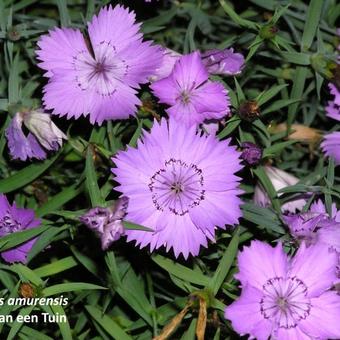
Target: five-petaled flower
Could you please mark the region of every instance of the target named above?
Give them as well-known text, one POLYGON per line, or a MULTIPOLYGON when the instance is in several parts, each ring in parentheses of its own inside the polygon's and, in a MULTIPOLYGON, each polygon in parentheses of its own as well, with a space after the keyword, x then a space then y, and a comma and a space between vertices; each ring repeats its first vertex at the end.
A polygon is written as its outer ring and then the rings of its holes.
POLYGON ((130 147, 125 151, 121 151, 112 159, 117 167, 112 170, 119 185, 116 189, 129 199, 126 220, 151 228, 153 232, 137 230, 126 230, 127 241, 136 240, 140 248, 150 245, 151 251, 165 245, 169 252, 172 247, 177 258, 181 252, 186 259, 189 254, 197 255, 201 245, 207 246, 207 238, 213 241, 216 226, 223 228, 227 225, 235 225, 241 216, 239 178, 234 174, 241 169, 240 160, 240 154, 235 147, 229 145, 230 140, 220 141, 213 135, 208 136, 197 133, 195 125, 189 128, 171 118, 168 122, 164 119, 159 123, 155 122, 150 133, 144 133, 144 137, 138 141, 136 149, 130 147))
POLYGON ((141 84, 147 83, 149 78, 162 62, 162 53, 160 47, 152 46, 150 41, 142 42, 143 35, 139 31, 140 25, 135 23, 135 13, 118 5, 114 8, 105 6, 88 24, 89 42, 86 41, 80 30, 68 28, 56 28, 50 31, 48 35, 43 35, 38 42, 39 49, 37 55, 40 61, 39 66, 46 71, 45 76, 50 79, 44 90, 44 104, 47 109, 52 109, 54 114, 78 118, 82 115, 90 115, 90 122, 101 124, 104 120, 123 119, 135 114, 137 105, 142 104, 136 94, 141 84))
POLYGON ((335 253, 329 252, 328 248, 323 245, 315 245, 307 248, 302 244, 295 256, 291 259, 284 251, 280 243, 274 248, 264 242, 253 241, 250 246, 245 248, 238 256, 239 272, 236 276, 242 284, 242 292, 239 299, 226 308, 225 317, 230 320, 235 331, 242 335, 248 334, 259 340, 266 340, 270 338, 281 340, 340 339, 340 296, 334 291, 330 290, 336 280, 336 269, 337 257, 335 253))
POLYGON ((183 56, 176 62, 171 74, 167 77, 154 82, 151 86, 152 91, 159 99, 161 103, 167 104, 171 107, 166 110, 169 116, 172 117, 186 126, 197 125, 209 119, 220 119, 230 113, 228 92, 221 83, 208 80, 209 74, 202 62, 200 52, 194 52, 183 56))

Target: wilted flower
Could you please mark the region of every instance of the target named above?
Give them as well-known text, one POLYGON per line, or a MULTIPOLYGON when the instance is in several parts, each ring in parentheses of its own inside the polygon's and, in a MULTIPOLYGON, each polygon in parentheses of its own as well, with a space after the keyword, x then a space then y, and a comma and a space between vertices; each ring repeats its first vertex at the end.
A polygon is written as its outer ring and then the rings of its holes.
POLYGON ((326 210, 326 208, 323 202, 319 199, 311 204, 310 211, 314 213, 324 214, 325 215, 329 218, 336 221, 336 222, 340 222, 340 210, 337 210, 336 204, 334 203, 332 203, 331 208, 331 215, 328 214, 326 210))
MULTIPOLYGON (((34 212, 32 209, 17 208, 16 204, 10 205, 5 195, 0 194, 0 237, 8 235, 12 233, 38 227, 41 223, 39 219, 35 219, 34 212)), ((8 250, 1 252, 1 256, 5 261, 10 263, 19 262, 26 264, 27 262, 27 256, 36 241, 36 237, 22 244, 8 250)))
POLYGON ((151 228, 153 232, 137 230, 126 230, 128 242, 134 240, 141 248, 150 245, 151 251, 165 245, 168 252, 172 247, 177 258, 181 252, 186 259, 189 254, 197 255, 201 245, 207 246, 207 238, 213 240, 216 226, 223 228, 227 225, 235 225, 241 216, 238 177, 234 174, 241 169, 239 154, 235 147, 229 146, 230 140, 220 141, 214 136, 208 136, 197 133, 195 125, 189 128, 171 118, 168 122, 163 118, 160 123, 155 122, 150 133, 145 133, 143 138, 139 140, 136 149, 130 147, 125 151, 120 151, 113 160, 117 167, 111 170, 116 175, 115 180, 120 184, 116 189, 123 193, 129 200, 126 219, 130 221, 151 228))
POLYGON ((244 66, 245 61, 243 55, 239 53, 234 52, 233 48, 225 49, 221 50, 217 49, 209 50, 203 53, 202 54, 202 60, 204 65, 206 66, 207 70, 210 74, 233 75, 240 74, 244 66))
POLYGON ((283 217, 293 237, 301 241, 305 241, 307 245, 318 243, 322 243, 328 246, 332 250, 336 250, 340 255, 340 213, 336 208, 335 204, 332 205, 332 216, 329 216, 326 211, 325 207, 321 200, 319 200, 312 205, 310 211, 298 214, 285 216, 283 217))
POLYGON ((88 25, 89 47, 80 30, 68 28, 56 28, 40 38, 38 45, 41 49, 37 51, 40 67, 48 72, 44 74, 50 79, 44 90, 44 102, 47 109, 53 109, 53 113, 62 116, 78 118, 90 114, 90 122, 101 124, 104 120, 117 119, 124 119, 135 114, 137 105, 142 104, 136 95, 140 84, 147 83, 149 78, 162 62, 162 54, 159 47, 151 46, 151 42, 142 42, 143 35, 139 33, 140 25, 135 23, 135 13, 118 5, 113 8, 109 6, 101 9, 98 16, 94 16, 92 20, 88 25))
POLYGON ((335 291, 330 290, 336 280, 336 269, 337 257, 335 253, 330 253, 324 245, 314 245, 307 248, 303 243, 294 258, 289 258, 279 243, 275 248, 263 242, 254 241, 240 253, 238 257, 239 272, 236 276, 242 284, 242 293, 239 299, 226 308, 225 317, 230 320, 235 331, 242 335, 247 334, 259 340, 265 340, 269 338, 281 340, 294 339, 299 340, 306 339, 340 339, 340 298, 335 291))
POLYGON ((242 152, 241 157, 248 165, 253 166, 259 164, 260 161, 262 157, 262 149, 258 146, 255 144, 251 142, 244 142, 241 144, 242 152))
POLYGON ((171 73, 176 62, 181 56, 181 54, 172 50, 167 48, 162 48, 163 57, 161 66, 157 69, 156 68, 155 74, 149 77, 149 81, 152 82, 168 77, 171 73))
MULTIPOLYGON (((265 166, 264 169, 272 184, 277 193, 280 190, 289 186, 293 186, 299 182, 299 179, 292 175, 280 169, 270 166, 265 166)), ((268 207, 271 203, 270 199, 268 195, 261 184, 259 183, 255 186, 254 201, 255 203, 263 207, 268 207)), ((283 212, 286 211, 293 213, 297 210, 301 210, 306 203, 306 199, 302 198, 295 198, 290 201, 283 204, 281 208, 283 212)), ((280 197, 283 193, 279 193, 278 196, 280 197)))
POLYGON ((50 151, 57 151, 62 145, 63 139, 67 139, 66 135, 52 122, 50 114, 46 113, 41 110, 31 110, 33 111, 17 112, 6 130, 6 135, 11 155, 13 159, 19 159, 23 161, 33 158, 42 159, 46 158, 46 154, 45 150, 50 151), (23 123, 29 132, 26 136, 23 130, 23 123))
POLYGON ((334 96, 333 100, 329 101, 327 106, 326 107, 327 116, 334 119, 338 121, 340 121, 340 93, 336 86, 335 85, 330 83, 329 85, 330 93, 334 96))
MULTIPOLYGON (((312 144, 320 141, 322 137, 321 132, 320 130, 306 126, 302 124, 292 124, 291 126, 289 135, 287 137, 288 140, 296 140, 301 142, 310 143, 312 144)), ((281 124, 271 126, 269 129, 271 133, 274 133, 285 132, 289 129, 286 123, 279 123, 281 124)))
POLYGON ((205 123, 202 124, 202 129, 206 134, 216 136, 217 133, 219 129, 219 125, 218 121, 214 120, 210 120, 205 123))
POLYGON ((258 118, 260 115, 260 109, 258 104, 256 101, 250 100, 251 101, 246 101, 241 104, 238 110, 239 116, 243 119, 247 121, 251 122, 258 118))
POLYGON ((324 136, 324 140, 322 141, 321 146, 322 149, 325 154, 326 155, 333 158, 336 164, 339 165, 340 163, 340 151, 339 147, 340 143, 340 132, 335 131, 324 136))
POLYGON ((83 223, 95 232, 101 240, 102 249, 105 250, 109 248, 113 242, 119 239, 124 233, 124 227, 122 221, 126 213, 127 208, 128 204, 128 200, 125 196, 116 201, 115 205, 107 208, 103 208, 97 207, 90 210, 84 215, 80 217, 80 221, 83 223))
POLYGON ((182 56, 176 63, 169 77, 160 80, 155 82, 150 86, 153 92, 160 100, 160 102, 171 106, 167 111, 168 115, 188 126, 197 125, 208 119, 219 119, 230 113, 229 104, 229 98, 226 90, 221 83, 208 80, 208 74, 201 60, 200 54, 197 51, 188 55, 182 56))

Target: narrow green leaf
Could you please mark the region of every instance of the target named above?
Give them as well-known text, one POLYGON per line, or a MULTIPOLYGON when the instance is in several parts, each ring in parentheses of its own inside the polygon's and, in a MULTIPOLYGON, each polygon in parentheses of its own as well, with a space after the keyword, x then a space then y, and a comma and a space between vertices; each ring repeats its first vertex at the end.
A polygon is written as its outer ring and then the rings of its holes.
POLYGON ((205 287, 210 290, 211 290, 214 296, 216 295, 224 281, 233 263, 236 256, 238 250, 239 238, 239 228, 234 233, 233 237, 230 242, 213 276, 209 281, 208 285, 205 287))
POLYGON ((288 146, 289 146, 297 142, 296 140, 292 140, 290 141, 286 141, 279 143, 277 143, 271 146, 264 149, 263 153, 263 157, 276 156, 283 150, 288 146))
POLYGON ((66 0, 57 0, 58 10, 59 10, 61 26, 66 27, 70 26, 71 24, 71 20, 68 12, 66 0))
POLYGON ((95 207, 99 206, 101 207, 105 206, 105 202, 103 198, 102 197, 97 181, 97 176, 94 164, 92 147, 90 144, 87 149, 86 158, 86 163, 85 170, 86 178, 85 182, 90 198, 92 206, 95 207))
MULTIPOLYGON (((25 323, 17 321, 17 317, 14 322, 11 325, 11 329, 7 337, 7 340, 10 340, 15 339, 17 334, 25 323)), ((30 307, 25 307, 21 309, 18 315, 23 316, 28 315, 32 314, 31 313, 35 307, 36 306, 28 306, 30 307)))
POLYGON ((59 273, 77 266, 78 262, 71 256, 64 258, 43 266, 33 270, 41 278, 54 275, 59 273))
POLYGON ((47 227, 49 226, 42 226, 37 228, 27 229, 22 231, 9 234, 0 238, 0 251, 4 251, 8 249, 12 248, 29 240, 39 235, 49 228, 47 227))
POLYGON ((261 106, 270 100, 274 97, 284 88, 288 86, 288 84, 283 84, 281 85, 277 85, 272 87, 268 90, 264 92, 263 92, 258 96, 256 100, 259 106, 261 106))
POLYGON ((130 230, 140 230, 152 232, 153 230, 153 229, 146 227, 132 222, 126 221, 124 221, 122 222, 125 229, 130 230))
POLYGON ((56 210, 77 196, 83 191, 83 187, 81 186, 77 183, 78 184, 66 188, 51 198, 43 205, 36 210, 36 216, 41 217, 50 213, 56 210))
POLYGON ((289 52, 281 51, 280 53, 287 62, 288 60, 288 62, 300 65, 306 65, 306 66, 310 65, 311 61, 310 59, 310 55, 306 53, 293 52, 289 52))
POLYGON ((239 16, 225 0, 219 0, 219 2, 222 7, 228 16, 237 24, 242 27, 250 28, 255 30, 257 29, 257 25, 253 22, 243 18, 239 16))
POLYGON ((323 5, 324 5, 324 1, 316 0, 311 0, 309 4, 307 15, 307 18, 305 22, 302 38, 301 43, 301 50, 304 51, 309 49, 313 42, 314 37, 321 17, 323 5))
POLYGON ((152 256, 152 260, 165 270, 174 275, 184 280, 198 285, 205 286, 209 284, 209 278, 205 276, 201 273, 193 270, 187 267, 177 263, 174 261, 159 255, 152 256))
POLYGON ((104 314, 100 310, 93 306, 88 305, 84 307, 86 308, 86 309, 94 320, 99 323, 102 328, 114 339, 119 340, 132 340, 132 339, 114 320, 110 317, 104 314))
POLYGON ((71 283, 67 283, 59 284, 45 288, 43 291, 43 295, 47 297, 50 296, 59 294, 67 292, 72 292, 82 290, 104 290, 108 288, 88 283, 80 282, 69 282, 71 283))
POLYGON ((32 164, 17 172, 13 175, 7 178, 0 180, 0 193, 7 193, 18 189, 28 184, 33 181, 37 178, 49 168, 56 160, 60 154, 60 150, 55 156, 42 162, 39 162, 32 164))

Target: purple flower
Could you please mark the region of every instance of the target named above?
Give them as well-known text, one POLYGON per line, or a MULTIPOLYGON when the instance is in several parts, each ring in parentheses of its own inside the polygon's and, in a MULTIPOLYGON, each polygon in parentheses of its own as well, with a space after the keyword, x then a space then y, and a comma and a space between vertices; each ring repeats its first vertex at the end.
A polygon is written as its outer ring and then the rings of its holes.
POLYGON ((143 35, 139 31, 140 25, 135 23, 135 13, 118 5, 114 9, 110 6, 101 9, 98 16, 94 16, 88 27, 89 40, 88 46, 80 30, 68 28, 56 28, 40 38, 38 45, 41 49, 37 51, 40 67, 48 72, 44 74, 50 79, 44 90, 44 103, 47 109, 53 109, 53 113, 62 116, 78 118, 82 115, 90 114, 90 122, 101 124, 104 120, 123 119, 135 114, 137 105, 142 104, 136 95, 139 84, 148 83, 148 78, 160 65, 162 61, 162 54, 159 47, 151 46, 151 42, 142 42, 143 35))
POLYGON ((255 144, 251 142, 244 142, 241 144, 242 152, 241 157, 248 165, 253 166, 259 164, 260 161, 262 157, 262 149, 258 146, 255 144))
POLYGON ((326 210, 326 208, 323 202, 320 199, 315 202, 311 204, 310 209, 311 212, 316 213, 323 214, 327 216, 327 217, 336 221, 336 222, 340 222, 340 212, 338 209, 337 211, 336 204, 334 203, 332 203, 331 208, 331 216, 329 216, 326 210))
POLYGON ((329 101, 327 106, 326 109, 326 115, 331 118, 336 119, 334 120, 340 121, 340 93, 336 86, 335 85, 330 83, 329 85, 330 93, 334 96, 333 100, 329 101))
POLYGON ((274 248, 263 242, 253 241, 250 246, 245 248, 238 256, 239 272, 236 276, 240 281, 242 286, 242 293, 239 299, 226 308, 225 317, 230 320, 235 331, 242 335, 247 334, 259 340, 276 339, 281 340, 340 339, 340 296, 330 289, 336 279, 335 265, 337 261, 337 256, 322 245, 316 245, 306 248, 303 243, 294 258, 287 257, 280 243, 274 248))
MULTIPOLYGON (((299 179, 292 175, 280 169, 270 166, 265 166, 264 169, 273 186, 276 191, 278 191, 289 186, 293 186, 299 182, 299 179)), ((267 207, 271 205, 270 199, 267 193, 263 187, 259 182, 255 187, 254 198, 254 202, 258 205, 263 207, 267 207)), ((283 204, 281 208, 283 212, 286 211, 293 213, 297 210, 301 210, 306 203, 306 198, 297 198, 283 204)), ((277 195, 280 197, 282 195, 281 193, 277 195)))
POLYGON ((321 144, 321 148, 325 154, 326 155, 333 158, 336 164, 339 165, 340 163, 340 151, 339 147, 340 141, 340 132, 335 131, 324 136, 324 138, 321 144))
POLYGON ((332 205, 332 216, 328 216, 325 206, 320 199, 311 206, 310 211, 294 215, 289 215, 283 217, 293 237, 299 240, 305 241, 307 245, 318 243, 321 243, 329 247, 330 250, 336 251, 340 256, 340 213, 336 208, 335 204, 332 205))
POLYGON ((283 216, 284 221, 288 226, 291 234, 296 238, 304 241, 308 244, 312 244, 316 242, 315 240, 315 236, 314 230, 323 225, 323 223, 327 221, 327 217, 323 214, 321 214, 314 212, 307 212, 291 215, 283 216))
POLYGON ((234 53, 233 47, 229 49, 225 49, 221 50, 217 49, 208 50, 202 54, 202 59, 203 63, 206 67, 208 72, 212 74, 235 75, 240 74, 244 66, 245 61, 243 55, 239 53, 234 53))
POLYGON ((209 75, 203 64, 199 53, 195 52, 188 55, 182 56, 176 63, 170 76, 155 82, 150 86, 154 94, 159 98, 161 103, 167 104, 171 106, 167 111, 169 115, 187 126, 197 125, 208 119, 219 119, 230 113, 229 104, 229 98, 226 90, 221 83, 215 82, 208 80, 209 75))
POLYGON ((151 228, 153 232, 134 230, 126 230, 128 242, 134 240, 141 248, 150 245, 151 251, 165 245, 168 252, 172 247, 177 258, 181 252, 186 259, 189 254, 197 255, 201 245, 207 246, 207 239, 214 240, 216 226, 223 228, 227 225, 235 225, 241 217, 239 179, 234 174, 241 169, 239 154, 235 147, 229 146, 230 140, 220 141, 213 135, 208 136, 197 133, 195 125, 189 128, 171 118, 168 122, 163 118, 160 123, 155 122, 150 133, 145 133, 143 138, 139 140, 136 149, 130 147, 125 151, 119 152, 113 160, 117 167, 111 170, 116 175, 115 180, 120 184, 116 189, 129 199, 126 220, 151 228))
MULTIPOLYGON (((8 201, 6 197, 2 194, 0 194, 0 237, 8 235, 12 233, 38 227, 41 223, 39 219, 35 219, 34 211, 30 209, 17 208, 15 203, 11 206, 8 201)), ((26 264, 27 262, 27 255, 33 246, 36 240, 36 237, 22 244, 8 250, 1 252, 1 256, 5 261, 9 263, 20 262, 26 264)))
POLYGON ((51 115, 40 110, 31 110, 33 111, 21 112, 16 113, 6 130, 6 135, 11 155, 13 159, 19 159, 23 161, 33 158, 40 159, 46 159, 46 154, 45 150, 50 151, 57 151, 62 145, 63 139, 67 139, 66 135, 60 130, 57 127, 51 120, 51 115), (29 132, 26 136, 23 130, 23 125, 27 128, 29 132))
POLYGON ((171 73, 177 60, 179 60, 181 56, 179 53, 167 48, 163 48, 162 50, 163 56, 162 63, 158 69, 156 69, 155 74, 149 77, 149 81, 152 82, 168 77, 171 73))
POLYGON ((122 221, 125 215, 128 204, 128 200, 125 196, 116 201, 115 205, 107 208, 103 208, 97 207, 90 210, 84 215, 80 217, 80 221, 95 232, 101 240, 102 249, 105 250, 109 248, 113 242, 119 239, 124 233, 124 227, 122 221))

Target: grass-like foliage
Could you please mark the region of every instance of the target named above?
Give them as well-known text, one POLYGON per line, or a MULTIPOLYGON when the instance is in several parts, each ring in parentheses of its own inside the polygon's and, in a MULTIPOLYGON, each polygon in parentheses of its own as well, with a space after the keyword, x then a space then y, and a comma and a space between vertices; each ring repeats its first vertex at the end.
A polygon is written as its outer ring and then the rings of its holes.
MULTIPOLYGON (((6 252, 36 238, 25 264, 19 262, 9 263, 2 259, 0 265, 0 315, 39 315, 39 322, 0 321, 0 339, 54 339, 113 339, 120 340, 139 339, 236 339, 241 338, 224 315, 225 308, 238 299, 241 293, 240 283, 233 275, 238 272, 237 256, 242 248, 257 239, 273 246, 280 240, 289 255, 296 253, 299 243, 289 231, 284 218, 286 204, 303 195, 303 213, 318 199, 323 200, 328 214, 340 197, 340 182, 336 169, 337 162, 325 155, 320 146, 324 134, 340 130, 337 121, 326 116, 325 108, 331 97, 328 84, 332 82, 339 86, 339 73, 336 68, 338 40, 336 27, 340 14, 340 4, 335 0, 155 0, 148 2, 141 0, 110 1, 98 0, 0 0, 0 192, 19 207, 33 210, 42 223, 37 227, 5 233, 4 211, 0 211, 0 252, 6 252), (43 107, 44 88, 49 80, 39 66, 36 54, 39 38, 56 27, 70 27, 80 30, 88 41, 87 23, 107 4, 120 4, 134 10, 145 39, 182 54, 198 51, 231 48, 245 57, 243 71, 233 76, 211 75, 209 80, 223 84, 230 98, 230 114, 219 120, 216 138, 220 141, 231 139, 231 144, 240 151, 243 142, 252 142, 262 150, 262 159, 252 164, 246 163, 239 173, 243 214, 238 225, 215 229, 215 242, 209 241, 207 247, 201 247, 198 256, 178 256, 162 247, 151 252, 149 246, 141 249, 122 237, 103 250, 98 236, 81 222, 80 217, 95 207, 109 208, 120 196, 117 180, 110 170, 115 167, 112 158, 120 151, 136 147, 141 136, 165 116, 168 106, 159 102, 147 83, 141 85, 137 95, 141 102, 133 118, 104 121, 101 125, 90 123, 88 116, 72 119, 51 114, 53 121, 66 135, 61 147, 47 152, 46 159, 15 160, 11 155, 6 132, 17 112, 23 112, 43 107), (21 306, 8 304, 9 299, 17 297, 66 298, 67 304, 21 306), (284 170, 300 180, 277 188, 267 170, 268 165, 284 170), (269 201, 260 207, 253 200, 256 183, 260 183, 269 201), (43 323, 42 313, 67 317, 67 321, 43 323)), ((139 221, 127 220, 123 222, 125 229, 152 233, 149 225, 140 225, 139 221)), ((225 210, 234 209, 226 203, 225 210)))

